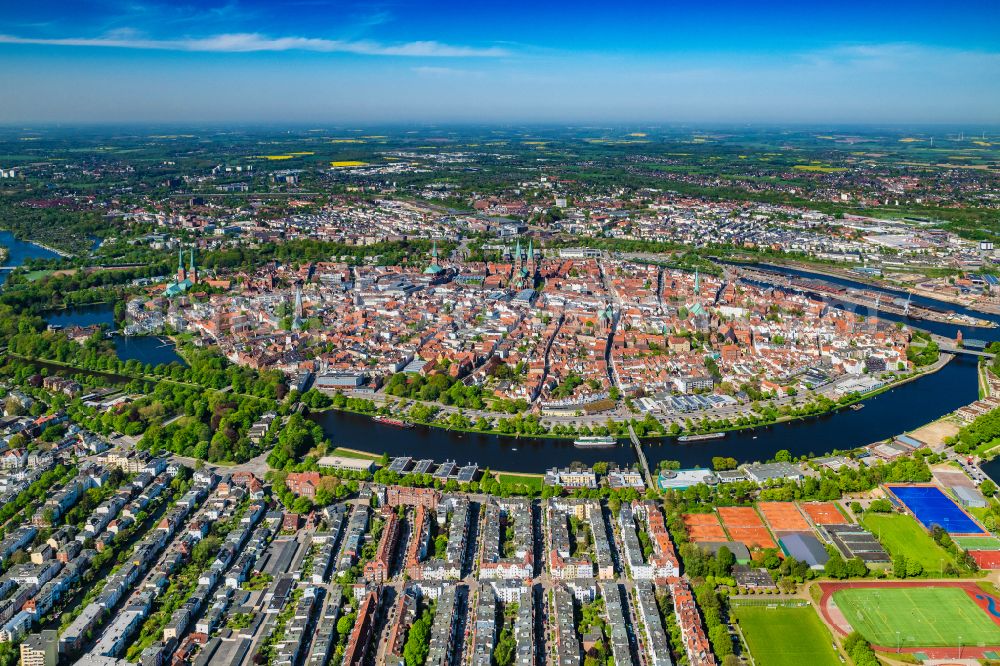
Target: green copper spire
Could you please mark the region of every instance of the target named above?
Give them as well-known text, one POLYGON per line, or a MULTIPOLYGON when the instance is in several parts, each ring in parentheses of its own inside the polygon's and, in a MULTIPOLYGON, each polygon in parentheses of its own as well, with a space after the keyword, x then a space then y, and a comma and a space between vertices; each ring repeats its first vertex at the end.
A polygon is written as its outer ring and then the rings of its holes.
POLYGON ((436 260, 438 256, 438 254, 436 244, 436 238, 433 242, 431 256, 436 260))

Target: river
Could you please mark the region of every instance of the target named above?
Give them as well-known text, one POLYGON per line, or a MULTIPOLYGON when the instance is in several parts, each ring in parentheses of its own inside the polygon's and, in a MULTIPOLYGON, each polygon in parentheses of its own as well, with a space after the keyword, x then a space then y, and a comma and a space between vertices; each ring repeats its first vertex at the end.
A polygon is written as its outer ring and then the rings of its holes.
MULTIPOLYGON (((644 440, 644 450, 651 467, 656 467, 661 460, 677 460, 684 467, 710 467, 712 456, 730 456, 742 463, 772 459, 778 451, 786 449, 794 455, 818 455, 838 449, 844 450, 882 440, 915 428, 977 399, 976 360, 966 356, 959 356, 936 373, 891 389, 865 402, 863 409, 855 411, 850 409, 803 420, 729 433, 722 439, 682 444, 671 438, 644 440)), ((546 438, 514 438, 503 436, 462 433, 420 426, 408 430, 376 423, 363 416, 331 410, 314 416, 335 445, 381 453, 431 458, 438 461, 452 459, 461 463, 472 461, 499 471, 539 473, 553 466, 565 466, 574 461, 589 463, 606 461, 628 466, 637 461, 630 445, 610 449, 577 450, 569 440, 546 438)))
POLYGON ((403 428, 378 423, 365 416, 334 410, 327 410, 313 416, 335 445, 397 456, 411 456, 417 458, 431 458, 438 462, 453 460, 461 464, 472 462, 496 470, 539 473, 554 466, 566 466, 571 462, 578 461, 589 465, 601 461, 615 462, 621 466, 630 466, 637 460, 630 444, 604 449, 576 449, 571 440, 554 438, 518 438, 488 434, 457 432, 423 426, 403 428))
MULTIPOLYGON (((30 259, 47 259, 58 258, 58 254, 33 243, 22 241, 14 237, 12 232, 5 230, 0 230, 0 246, 6 247, 9 254, 4 266, 16 267, 21 265, 30 259)), ((0 284, 4 283, 9 275, 9 270, 0 270, 0 284)))
POLYGON ((1000 455, 988 461, 981 463, 980 467, 986 475, 990 477, 994 482, 1000 484, 1000 455))

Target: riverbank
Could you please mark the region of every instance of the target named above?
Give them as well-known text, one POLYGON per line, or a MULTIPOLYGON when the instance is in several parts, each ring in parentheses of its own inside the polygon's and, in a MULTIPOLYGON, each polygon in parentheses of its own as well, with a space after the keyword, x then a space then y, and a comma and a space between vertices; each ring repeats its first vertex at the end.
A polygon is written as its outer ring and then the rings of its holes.
POLYGON ((834 278, 849 280, 864 284, 883 291, 895 291, 922 297, 989 315, 995 315, 1000 314, 1000 307, 996 306, 990 307, 978 304, 975 300, 969 300, 956 296, 918 288, 914 286, 875 279, 847 268, 836 268, 830 267, 826 264, 813 264, 805 262, 770 260, 766 262, 746 262, 745 265, 755 265, 763 267, 783 268, 803 271, 834 278))
POLYGON ((12 230, 0 227, 0 231, 9 234, 12 238, 21 243, 34 245, 63 258, 71 258, 75 255, 66 251, 46 244, 40 241, 28 238, 21 238, 12 230))
POLYGON ((39 241, 33 240, 23 240, 23 242, 31 243, 51 252, 56 254, 63 258, 73 258, 75 255, 66 251, 53 247, 39 241))
MULTIPOLYGON (((660 442, 666 439, 675 439, 683 435, 724 434, 753 430, 759 428, 805 421, 830 415, 877 397, 882 394, 939 371, 955 358, 955 354, 941 353, 936 363, 918 370, 878 389, 841 402, 837 401, 832 407, 815 413, 784 415, 770 421, 762 421, 752 424, 734 425, 730 427, 683 430, 672 436, 665 427, 663 432, 643 434, 639 439, 646 443, 660 442)), ((483 429, 455 427, 439 421, 419 421, 409 418, 405 412, 393 411, 390 404, 383 402, 383 407, 388 407, 390 415, 413 424, 454 433, 497 436, 514 440, 525 438, 541 438, 557 440, 572 441, 580 437, 581 433, 569 434, 547 432, 532 434, 504 432, 496 428, 483 429)), ((372 420, 379 414, 343 407, 332 406, 312 412, 320 418, 327 410, 354 414, 372 420)), ((608 448, 628 448, 627 434, 611 434, 617 441, 617 446, 608 448)), ((445 406, 410 399, 407 404, 419 404, 444 410, 445 406)), ((499 414, 489 414, 490 419, 509 418, 513 415, 499 414)), ((613 421, 617 424, 626 424, 630 421, 613 421)))

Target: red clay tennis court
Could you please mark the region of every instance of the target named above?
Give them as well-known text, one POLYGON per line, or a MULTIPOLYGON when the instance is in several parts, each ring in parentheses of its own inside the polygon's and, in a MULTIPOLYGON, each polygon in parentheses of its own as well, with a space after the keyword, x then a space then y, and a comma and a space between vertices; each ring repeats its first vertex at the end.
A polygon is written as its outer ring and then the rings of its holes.
POLYGON ((724 525, 732 540, 742 542, 749 548, 773 548, 777 547, 764 523, 754 509, 750 507, 721 507, 717 510, 724 525))
POLYGON ((688 532, 689 537, 692 542, 716 542, 729 540, 722 527, 717 516, 713 513, 706 513, 704 514, 684 514, 683 520, 688 532))
POLYGON ((812 532, 809 524, 799 511, 794 502, 762 502, 758 504, 758 509, 774 532, 812 532))
POLYGON ((809 517, 818 525, 834 525, 849 524, 849 522, 838 509, 835 504, 828 502, 820 502, 816 503, 805 503, 801 504, 802 508, 809 517))

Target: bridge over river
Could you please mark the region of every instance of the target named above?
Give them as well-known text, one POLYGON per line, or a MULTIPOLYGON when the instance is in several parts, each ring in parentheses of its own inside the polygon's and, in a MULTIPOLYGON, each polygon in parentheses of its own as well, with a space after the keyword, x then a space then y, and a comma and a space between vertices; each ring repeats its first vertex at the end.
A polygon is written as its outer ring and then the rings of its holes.
POLYGON ((957 345, 954 339, 945 337, 937 334, 932 334, 931 338, 938 346, 941 351, 956 354, 965 354, 978 356, 988 358, 993 358, 995 354, 988 352, 983 349, 965 345, 961 346, 957 345))

